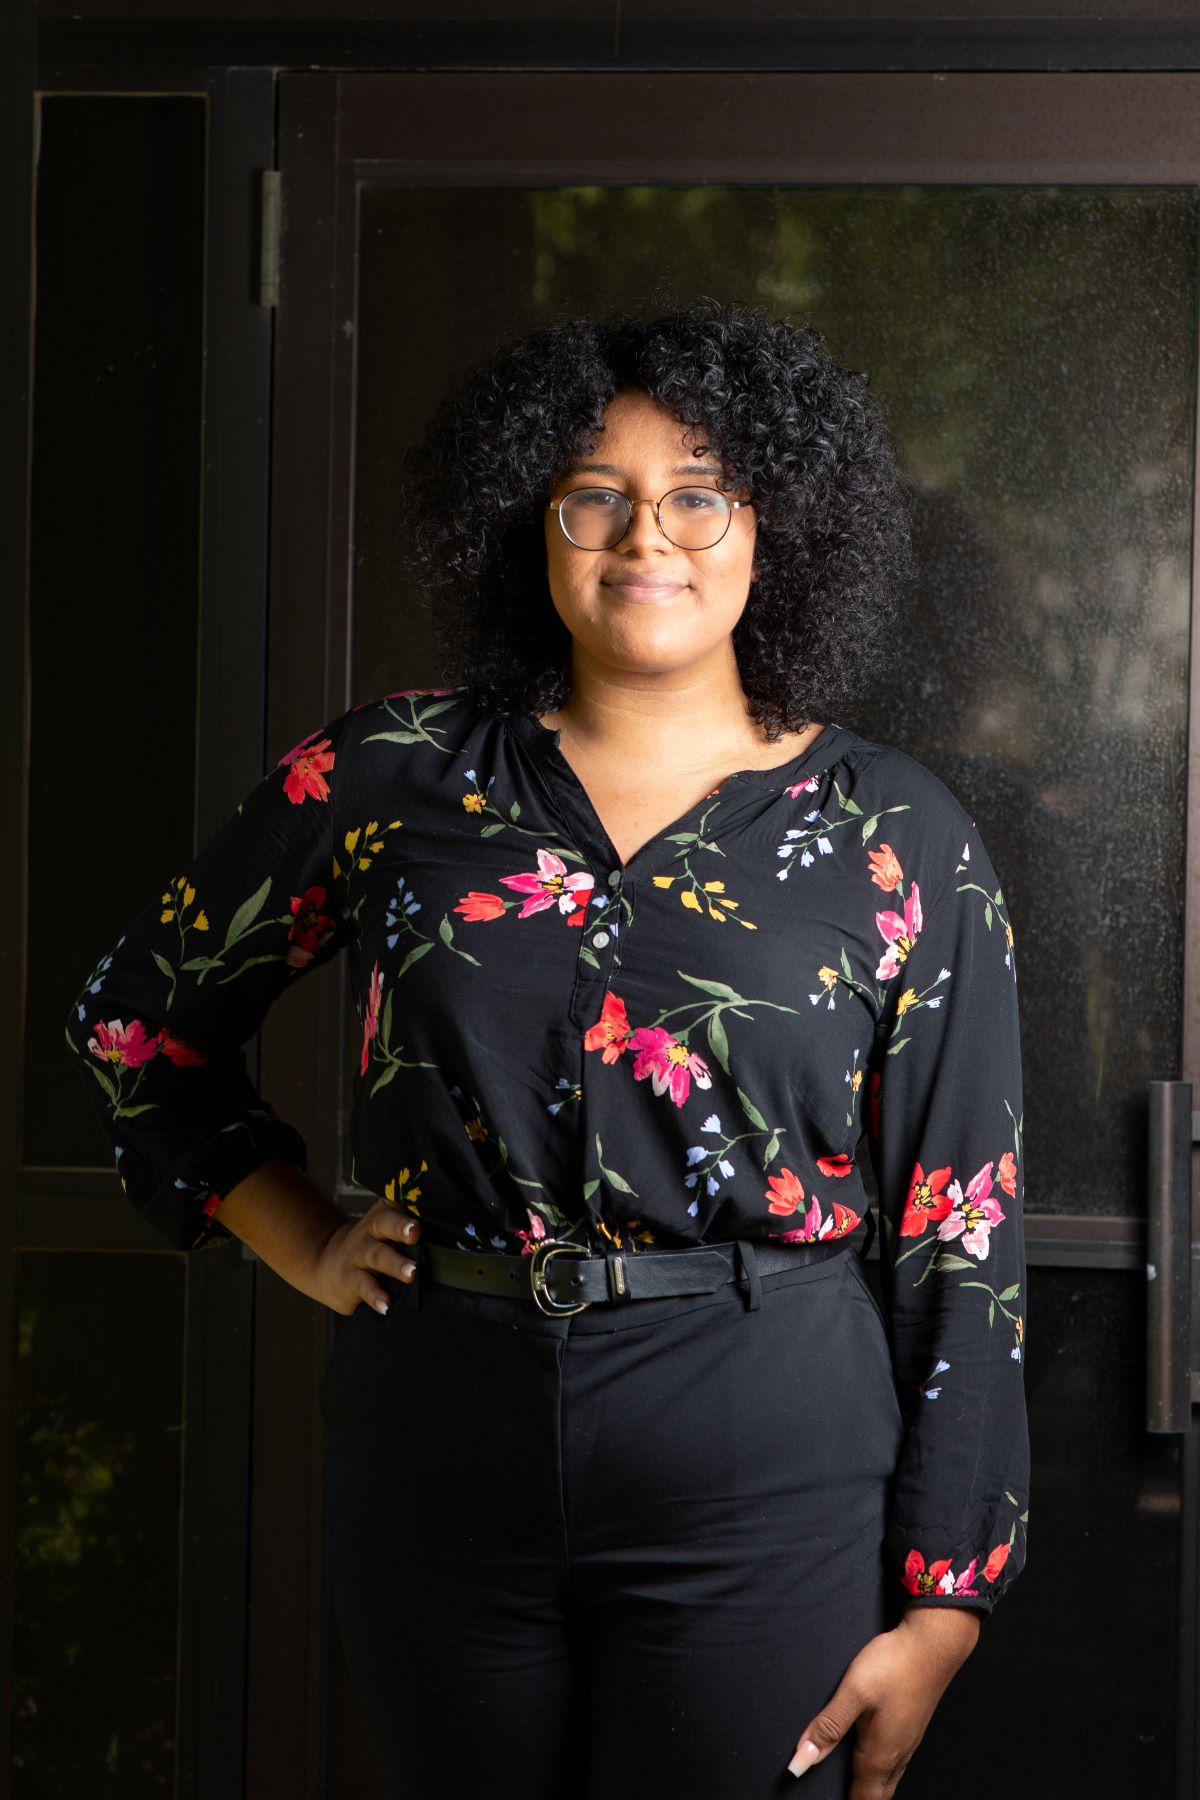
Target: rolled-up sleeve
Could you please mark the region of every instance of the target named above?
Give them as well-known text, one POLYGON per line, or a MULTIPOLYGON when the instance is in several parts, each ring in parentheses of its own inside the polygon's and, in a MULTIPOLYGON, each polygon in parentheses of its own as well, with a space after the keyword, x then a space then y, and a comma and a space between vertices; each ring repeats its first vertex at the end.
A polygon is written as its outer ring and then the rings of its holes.
POLYGON ((890 1551, 905 1604, 970 1606, 987 1614, 1023 1569, 1028 1522, 1029 1450, 1024 1385, 1026 1282, 1023 1227, 1022 1074, 1013 934, 1000 884, 974 823, 963 814, 958 862, 924 912, 908 893, 906 929, 894 934, 886 1008, 880 1016, 868 1089, 868 1146, 878 1185, 882 1278, 897 1384, 906 1423, 889 1524, 890 1551))
POLYGON ((306 1168, 305 1138, 279 1115, 250 1080, 243 1048, 284 988, 333 958, 355 931, 339 907, 340 875, 334 821, 334 794, 352 710, 309 735, 260 780, 183 870, 171 873, 89 975, 66 1018, 65 1039, 105 1138, 121 1184, 134 1210, 173 1248, 189 1250, 232 1235, 213 1215, 225 1193, 267 1159, 281 1155, 306 1168))

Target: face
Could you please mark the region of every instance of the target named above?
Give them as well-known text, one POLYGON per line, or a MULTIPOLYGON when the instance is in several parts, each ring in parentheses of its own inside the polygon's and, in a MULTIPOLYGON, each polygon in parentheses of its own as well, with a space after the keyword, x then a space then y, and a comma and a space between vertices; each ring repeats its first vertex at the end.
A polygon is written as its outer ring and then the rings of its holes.
MULTIPOLYGON (((576 548, 564 535, 555 512, 547 510, 545 524, 548 581, 553 604, 575 641, 575 654, 613 672, 657 674, 695 672, 732 657, 730 635, 748 599, 756 532, 753 507, 734 510, 725 536, 713 547, 693 551, 676 546, 660 530, 653 505, 636 505, 625 537, 610 550, 576 548)), ((692 433, 690 444, 679 421, 645 393, 623 390, 607 405, 594 450, 562 471, 548 498, 557 501, 576 488, 613 488, 632 500, 656 500, 678 486, 716 487, 722 468, 716 456, 692 433)), ((728 499, 749 499, 748 488, 725 489, 728 499)))

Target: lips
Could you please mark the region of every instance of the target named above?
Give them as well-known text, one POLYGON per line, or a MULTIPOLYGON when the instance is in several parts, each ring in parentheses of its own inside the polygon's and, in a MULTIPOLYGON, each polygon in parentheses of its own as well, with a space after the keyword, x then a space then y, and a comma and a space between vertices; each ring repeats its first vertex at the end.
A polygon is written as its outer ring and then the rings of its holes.
POLYGON ((613 579, 603 584, 613 587, 631 599, 651 600, 667 598, 681 590, 687 584, 670 579, 631 576, 613 579))

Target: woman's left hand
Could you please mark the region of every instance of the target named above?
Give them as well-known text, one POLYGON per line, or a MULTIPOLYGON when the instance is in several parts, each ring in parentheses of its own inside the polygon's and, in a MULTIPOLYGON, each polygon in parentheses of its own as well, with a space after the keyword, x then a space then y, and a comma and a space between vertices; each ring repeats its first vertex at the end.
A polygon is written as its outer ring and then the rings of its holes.
POLYGON ((922 1738, 935 1709, 951 1679, 974 1649, 981 1626, 981 1616, 974 1608, 910 1606, 896 1627, 870 1639, 852 1660, 830 1700, 803 1730, 789 1769, 796 1776, 825 1758, 859 1719, 853 1755, 853 1777, 849 1800, 889 1800, 922 1738))

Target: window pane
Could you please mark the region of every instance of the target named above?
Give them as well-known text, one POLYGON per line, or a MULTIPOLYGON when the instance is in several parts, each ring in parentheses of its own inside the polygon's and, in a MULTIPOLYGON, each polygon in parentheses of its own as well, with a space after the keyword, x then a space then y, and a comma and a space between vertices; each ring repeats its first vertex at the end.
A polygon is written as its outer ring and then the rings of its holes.
POLYGON ((62 1800, 62 1796, 163 1796, 173 1794, 179 1520, 181 1498, 184 1260, 170 1255, 24 1253, 17 1262, 19 1356, 14 1567, 13 1800, 62 1800))
POLYGON ((960 187, 421 189, 374 185, 363 191, 354 653, 356 698, 438 680, 427 623, 404 597, 391 536, 399 456, 445 388, 499 337, 568 313, 637 304, 667 273, 675 293, 754 301, 818 326, 838 362, 870 373, 913 481, 921 575, 890 692, 839 722, 906 749, 941 775, 977 821, 1012 911, 1026 1064, 1027 1207, 1033 1210, 1123 1215, 1144 1210, 1144 1082, 1176 1074, 1182 987, 1183 787, 1191 538, 1197 195, 1189 188, 960 187))

